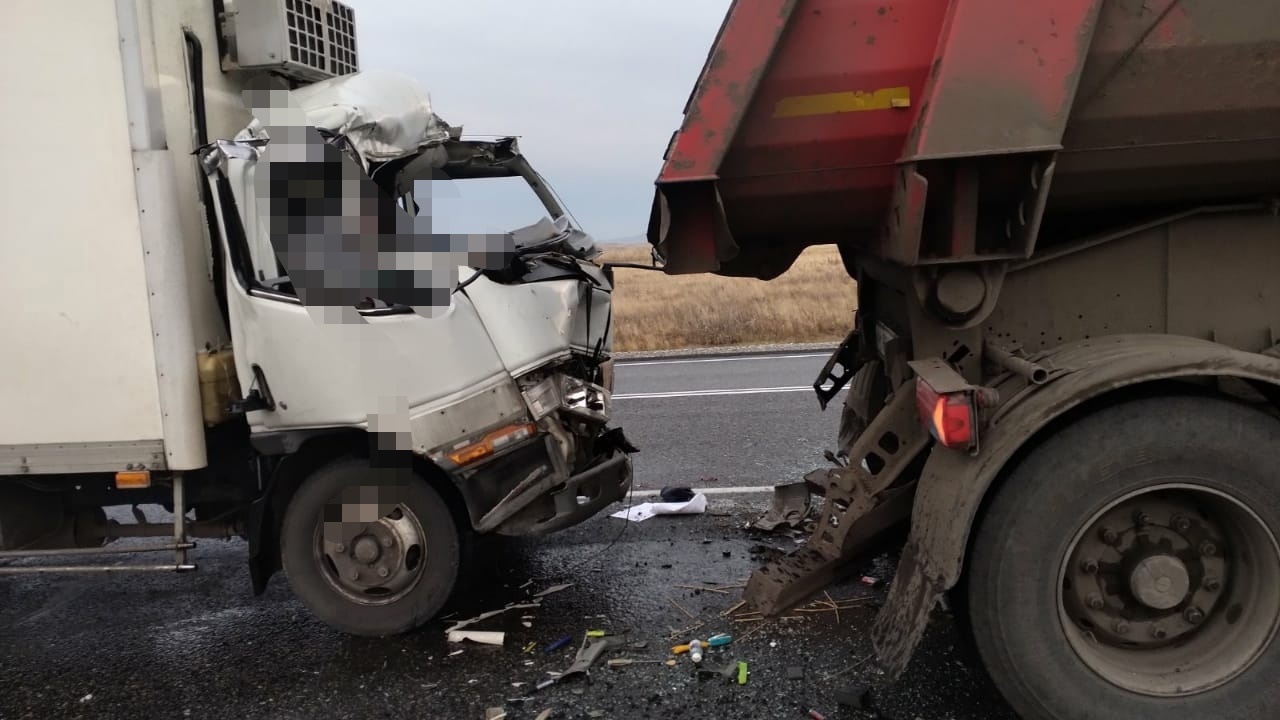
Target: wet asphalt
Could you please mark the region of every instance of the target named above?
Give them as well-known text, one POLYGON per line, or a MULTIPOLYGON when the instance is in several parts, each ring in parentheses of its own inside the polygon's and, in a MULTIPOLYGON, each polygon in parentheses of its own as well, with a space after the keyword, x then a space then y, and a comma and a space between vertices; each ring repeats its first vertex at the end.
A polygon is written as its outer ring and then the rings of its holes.
MULTIPOLYGON (((285 576, 274 577, 264 597, 252 596, 243 541, 201 541, 193 556, 200 570, 187 574, 0 577, 0 718, 411 718, 481 720, 488 708, 503 708, 508 720, 532 719, 548 708, 552 718, 806 718, 811 708, 827 718, 901 718, 907 720, 1002 720, 1015 717, 996 693, 952 618, 941 608, 906 677, 887 684, 872 663, 869 630, 886 589, 859 582, 861 575, 892 580, 893 553, 859 562, 852 578, 827 589, 841 611, 793 612, 781 620, 755 621, 725 613, 739 601, 740 586, 764 560, 797 546, 793 538, 745 529, 767 506, 769 494, 712 495, 706 515, 656 518, 635 525, 602 515, 575 528, 542 539, 493 539, 477 545, 462 587, 441 619, 405 636, 377 639, 344 636, 317 622, 291 594, 285 576), (746 661, 749 673, 745 686, 717 677, 703 679, 686 655, 675 662, 606 667, 609 656, 667 661, 672 645, 719 631, 735 638, 726 648, 708 652, 703 667, 746 661), (451 622, 528 599, 539 590, 570 582, 572 587, 543 598, 539 608, 514 611, 468 628, 506 632, 503 647, 446 643, 444 630, 451 622), (606 655, 587 677, 571 677, 538 692, 533 685, 570 665, 587 629, 620 634, 627 646, 606 655), (868 688, 869 709, 842 707, 837 701, 840 690, 868 688), (547 646, 568 635, 570 644, 548 654, 547 646)), ((835 412, 818 413, 811 393, 762 393, 619 401, 616 414, 643 450, 636 458, 638 487, 773 485, 817 465, 834 432, 835 412)), ((729 370, 724 364, 701 363, 620 368, 619 393, 645 393, 660 383, 641 374, 682 374, 669 388, 698 389, 729 370)), ((767 363, 738 364, 738 387, 759 388, 808 384, 822 359, 789 358, 805 377, 782 377, 767 363)))
MULTIPOLYGON (((603 516, 547 539, 499 540, 477 550, 468 589, 460 593, 445 618, 406 636, 372 640, 341 635, 313 619, 277 575, 263 597, 253 597, 244 563, 245 543, 206 541, 194 552, 201 569, 194 573, 78 577, 30 576, 0 580, 0 718, 203 718, 207 717, 334 718, 415 718, 481 720, 487 707, 504 707, 509 720, 534 719, 543 709, 553 709, 552 718, 804 718, 811 707, 829 718, 883 718, 967 720, 1012 718, 948 615, 941 610, 905 678, 885 686, 870 661, 869 629, 884 591, 853 580, 829 588, 836 601, 864 597, 867 604, 835 612, 794 613, 796 620, 741 622, 721 615, 738 601, 737 588, 718 592, 678 587, 743 584, 754 567, 773 552, 755 546, 794 548, 793 539, 749 533, 743 526, 760 512, 762 496, 745 499, 717 496, 703 516, 659 517, 635 525, 603 516), (708 667, 741 660, 749 665, 746 685, 699 677, 686 655, 672 667, 659 663, 595 669, 535 693, 532 685, 569 666, 585 632, 592 628, 625 634, 626 642, 648 644, 605 656, 666 660, 676 642, 726 631, 735 641, 703 659, 708 667), (532 593, 565 582, 574 586, 544 598, 540 608, 509 613, 469 628, 506 631, 503 647, 445 643, 447 622, 527 599, 532 593), (870 685, 871 712, 839 707, 837 690, 870 685), (573 636, 570 645, 548 655, 545 647, 564 636, 573 636)), ((890 580, 891 557, 865 562, 856 570, 890 580)))

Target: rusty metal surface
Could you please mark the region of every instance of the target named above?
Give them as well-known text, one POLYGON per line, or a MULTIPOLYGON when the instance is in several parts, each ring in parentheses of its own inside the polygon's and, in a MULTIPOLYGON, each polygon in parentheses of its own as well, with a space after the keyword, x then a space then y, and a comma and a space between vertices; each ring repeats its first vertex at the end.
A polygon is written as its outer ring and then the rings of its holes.
POLYGON ((1059 175, 1051 205, 1052 212, 1130 202, 1196 201, 1202 203, 1280 189, 1280 4, 1269 0, 1223 3, 1212 0, 1108 0, 1104 6, 1059 158, 1059 175))
POLYGON ((950 4, 917 120, 902 159, 908 161, 1033 151, 1059 148, 1092 37, 1101 0, 1057 0, 1047 3, 1000 0, 967 0, 950 4))
MULTIPOLYGON (((779 16, 780 0, 735 4, 695 89, 695 94, 658 180, 658 198, 676 192, 677 185, 695 177, 714 184, 723 203, 721 210, 704 194, 696 211, 679 218, 655 200, 649 234, 651 244, 665 244, 675 256, 680 245, 714 248, 709 222, 690 218, 723 212, 732 247, 759 247, 769 252, 735 259, 735 250, 723 251, 713 271, 764 277, 760 268, 778 263, 765 258, 774 250, 842 240, 851 231, 873 230, 885 208, 895 179, 895 166, 918 105, 913 101, 923 87, 946 5, 942 0, 900 0, 875 3, 840 0, 794 0, 778 33, 765 44, 751 47, 751 39, 769 37, 757 29, 779 16), (713 123, 697 101, 716 87, 735 89, 735 125, 713 123), (747 23, 746 5, 757 20, 747 23), (750 73, 735 64, 751 64, 750 73)), ((699 253, 697 264, 667 260, 668 273, 704 272, 709 265, 699 253)))
POLYGON ((916 410, 913 388, 907 388, 896 394, 851 447, 849 466, 828 472, 823 511, 807 544, 795 552, 763 566, 753 573, 744 592, 744 599, 765 614, 775 614, 792 607, 837 578, 841 569, 881 532, 908 515, 910 494, 891 487, 903 476, 903 471, 925 448, 929 437, 922 425, 916 410))
POLYGON ((1123 335, 1076 342, 1047 353, 1038 360, 1071 371, 1032 391, 1017 393, 998 386, 1002 396, 1010 398, 984 430, 984 452, 976 456, 945 450, 931 452, 918 485, 913 506, 911 535, 888 600, 877 619, 872 637, 881 663, 892 677, 903 672, 937 599, 958 581, 972 524, 985 493, 1010 458, 1030 437, 1067 411, 1089 399, 1130 385, 1180 377, 1230 377, 1257 381, 1280 386, 1280 358, 1239 351, 1210 341, 1164 335, 1123 335))
POLYGON ((798 0, 734 0, 686 108, 683 126, 673 139, 661 175, 664 183, 709 179, 716 176, 721 161, 732 139, 798 0))
POLYGON ((1214 340, 1239 349, 1259 352, 1280 342, 1280 232, 1280 218, 1260 209, 1215 212, 1207 209, 1199 214, 1175 218, 1165 223, 1136 227, 1130 235, 1090 242, 1011 267, 1004 279, 999 302, 983 323, 983 331, 1000 344, 1036 352, 1083 339, 1126 333, 1166 333, 1214 340))
MULTIPOLYGON (((879 255, 907 264, 1024 257, 1039 247, 1080 236, 1079 225, 1091 225, 1089 232, 1130 223, 1141 212, 1263 197, 1280 191, 1280 5, 1270 0, 1067 0, 1051 3, 1018 3, 1007 0, 901 0, 876 3, 841 0, 798 0, 777 34, 752 33, 727 24, 716 48, 741 50, 749 44, 756 72, 732 71, 757 83, 753 92, 735 95, 733 122, 713 123, 693 103, 659 181, 659 195, 693 176, 716 189, 688 200, 680 218, 655 203, 650 235, 678 259, 667 270, 772 277, 806 244, 841 242, 857 253, 879 255), (1004 155, 1038 150, 1041 179, 1027 183, 1036 166, 1004 155), (996 207, 998 217, 974 225, 975 197, 979 208, 996 207), (679 247, 698 246, 697 263, 680 261, 679 247), (1006 216, 1023 221, 1004 230, 1006 216)), ((698 85, 700 93, 731 75, 709 62, 698 85)), ((781 0, 760 2, 762 15, 781 0)))

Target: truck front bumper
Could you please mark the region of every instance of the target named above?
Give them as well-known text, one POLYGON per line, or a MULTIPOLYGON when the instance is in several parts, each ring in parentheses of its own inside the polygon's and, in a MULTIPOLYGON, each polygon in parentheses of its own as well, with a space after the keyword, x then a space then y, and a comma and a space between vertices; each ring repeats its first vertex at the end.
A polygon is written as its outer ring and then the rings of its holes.
POLYGON ((549 500, 554 512, 547 518, 520 530, 518 534, 537 535, 553 532, 578 524, 597 514, 606 507, 626 496, 632 484, 632 463, 630 457, 620 450, 614 450, 610 455, 596 464, 568 478, 562 486, 543 496, 542 500, 549 500))
POLYGON ((628 494, 632 482, 632 464, 624 443, 609 446, 596 461, 570 474, 557 470, 551 459, 554 451, 550 438, 542 437, 512 451, 500 461, 488 464, 462 479, 460 483, 476 532, 510 535, 543 535, 581 523, 628 494))

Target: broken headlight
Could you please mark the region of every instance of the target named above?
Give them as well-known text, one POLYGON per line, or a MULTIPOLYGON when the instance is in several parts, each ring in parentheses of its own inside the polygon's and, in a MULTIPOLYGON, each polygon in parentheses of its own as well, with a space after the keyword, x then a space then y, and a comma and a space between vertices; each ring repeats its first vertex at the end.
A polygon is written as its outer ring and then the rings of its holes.
POLYGON ((559 376, 554 375, 544 379, 523 392, 524 398, 534 421, 540 420, 555 411, 560 405, 560 387, 559 376))
POLYGON ((611 408, 611 393, 603 387, 571 376, 562 376, 562 407, 568 412, 583 418, 603 423, 609 420, 611 408))

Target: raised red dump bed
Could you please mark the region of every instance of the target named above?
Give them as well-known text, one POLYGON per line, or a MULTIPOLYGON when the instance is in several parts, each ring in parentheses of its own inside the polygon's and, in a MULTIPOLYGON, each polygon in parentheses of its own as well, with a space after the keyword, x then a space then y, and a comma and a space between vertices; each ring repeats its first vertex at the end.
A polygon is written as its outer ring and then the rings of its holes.
POLYGON ((1114 220, 1212 202, 1257 198, 1280 190, 1280 1, 1267 0, 736 0, 730 9, 666 153, 648 232, 672 273, 712 271, 769 278, 783 271, 805 245, 829 243, 907 264, 1024 257, 1054 239, 1106 228, 1114 220))

